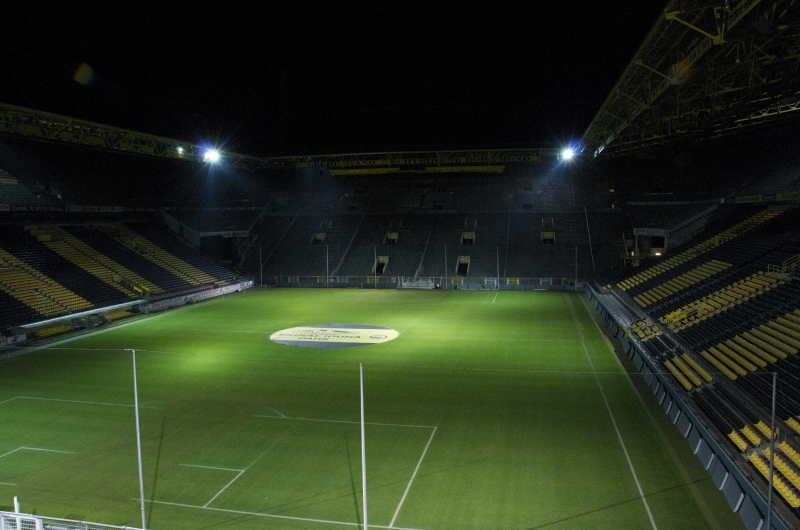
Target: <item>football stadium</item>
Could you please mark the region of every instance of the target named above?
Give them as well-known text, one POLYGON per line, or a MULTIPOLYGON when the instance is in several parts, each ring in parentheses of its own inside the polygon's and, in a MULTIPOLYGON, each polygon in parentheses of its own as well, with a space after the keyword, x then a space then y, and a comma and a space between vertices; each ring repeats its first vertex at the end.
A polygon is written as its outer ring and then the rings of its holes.
MULTIPOLYGON (((58 73, 64 84, 45 89, 45 60, 22 54, 23 67, 10 70, 0 110, 0 524, 1 530, 222 529, 375 529, 420 530, 645 529, 800 529, 800 113, 800 7, 794 2, 671 0, 664 5, 618 12, 636 40, 591 60, 606 66, 609 86, 600 78, 579 88, 598 102, 542 104, 560 122, 575 121, 575 135, 521 140, 513 123, 478 147, 460 123, 411 139, 456 115, 482 130, 518 111, 497 105, 487 115, 462 104, 340 110, 290 81, 315 63, 276 73, 275 130, 269 152, 243 140, 253 124, 217 127, 215 139, 178 120, 194 102, 175 100, 175 113, 128 92, 90 49, 58 73), (291 109, 300 100, 325 105, 325 112, 291 109), (300 138, 306 118, 319 125, 300 138), (374 119, 376 132, 357 128, 374 119)), ((344 18, 307 26, 320 42, 283 60, 285 65, 328 48, 325 60, 365 46, 360 38, 339 49, 324 42, 344 18)), ((145 58, 154 50, 134 47, 124 68, 155 94, 168 85, 145 58)), ((46 18, 74 33, 125 41, 126 33, 96 29, 89 12, 46 18)), ((488 30, 528 23, 511 11, 488 30)), ((195 125, 216 112, 240 113, 232 97, 225 111, 192 112, 195 125)), ((259 14, 205 15, 230 25, 259 14)), ((152 38, 165 27, 135 12, 128 22, 153 24, 152 38)), ((275 27, 291 25, 284 7, 274 6, 275 27)), ((262 120, 252 99, 245 104, 254 121, 262 120)), ((202 27, 224 47, 227 35, 202 27)), ((192 69, 175 63, 175 80, 192 69)), ((428 30, 402 34, 412 41, 428 30)))

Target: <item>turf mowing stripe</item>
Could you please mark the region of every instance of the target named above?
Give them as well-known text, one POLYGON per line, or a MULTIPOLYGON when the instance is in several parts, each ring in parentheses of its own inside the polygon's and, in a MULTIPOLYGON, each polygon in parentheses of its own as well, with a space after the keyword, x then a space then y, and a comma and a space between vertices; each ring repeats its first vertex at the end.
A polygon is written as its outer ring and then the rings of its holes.
MULTIPOLYGON (((13 399, 26 399, 31 400, 50 401, 59 402, 74 403, 109 406, 128 407, 133 407, 136 405, 128 404, 109 403, 103 402, 84 401, 76 400, 56 399, 52 398, 30 397, 25 396, 21 396, 13 399)), ((139 405, 139 408, 144 408, 159 409, 162 407, 156 407, 144 405, 139 405)))
MULTIPOLYGON (((631 472, 635 481, 636 485, 652 526, 653 530, 658 530, 650 509, 637 476, 631 460, 616 422, 596 372, 594 376, 599 390, 604 403, 617 435, 618 440, 622 448, 631 472)), ((584 341, 582 343, 583 348, 593 372, 594 367, 584 341)))
POLYGON ((431 443, 436 432, 437 428, 435 426, 426 445, 415 469, 413 473, 401 499, 390 523, 389 528, 393 527, 406 498, 412 484, 418 472, 422 462, 431 443))
MULTIPOLYGON (((268 415, 251 415, 251 417, 269 418, 302 421, 303 421, 334 423, 359 424, 362 422, 356 421, 337 420, 317 419, 268 415)), ((404 424, 381 423, 365 422, 366 425, 387 426, 403 427, 436 429, 435 426, 404 424)))
MULTIPOLYGON (((162 501, 146 500, 146 502, 165 505, 188 508, 221 512, 270 518, 308 522, 333 525, 356 527, 358 528, 362 527, 362 523, 335 521, 322 519, 306 518, 254 512, 192 505, 162 501)), ((374 528, 397 530, 420 530, 420 529, 397 527, 393 527, 370 524, 369 527, 374 528)), ((131 500, 139 501, 138 497, 131 500)))

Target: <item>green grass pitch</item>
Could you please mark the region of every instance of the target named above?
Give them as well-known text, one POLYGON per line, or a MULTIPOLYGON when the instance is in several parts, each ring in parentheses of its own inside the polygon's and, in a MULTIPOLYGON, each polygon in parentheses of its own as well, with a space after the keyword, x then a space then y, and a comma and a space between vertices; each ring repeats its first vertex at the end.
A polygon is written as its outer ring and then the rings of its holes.
POLYGON ((137 359, 147 521, 152 529, 256 528, 316 530, 360 528, 362 514, 359 411, 359 362, 364 364, 369 527, 429 530, 552 529, 729 529, 743 526, 652 398, 639 396, 640 377, 629 377, 588 313, 581 293, 285 289, 248 292, 135 320, 0 363, 0 508, 9 509, 16 494, 23 512, 139 527, 141 523, 136 452, 131 355, 124 348, 137 348, 137 359), (292 347, 271 343, 269 334, 288 327, 330 323, 372 324, 397 329, 400 337, 384 344, 334 349, 292 347))

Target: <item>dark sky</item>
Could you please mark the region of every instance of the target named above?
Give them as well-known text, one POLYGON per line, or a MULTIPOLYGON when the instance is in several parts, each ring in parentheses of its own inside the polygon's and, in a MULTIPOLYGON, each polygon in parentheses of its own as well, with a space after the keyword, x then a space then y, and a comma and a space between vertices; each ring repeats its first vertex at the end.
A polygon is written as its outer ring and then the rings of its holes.
POLYGON ((46 2, 23 0, 4 3, 0 32, 4 44, 0 59, 0 101, 192 141, 207 139, 225 141, 224 149, 256 155, 283 155, 386 150, 516 147, 562 142, 581 135, 663 8, 664 2, 609 0, 602 2, 533 0, 510 2, 303 1, 261 2, 85 1, 46 2), (92 68, 93 80, 83 85, 72 78, 81 62, 92 68))

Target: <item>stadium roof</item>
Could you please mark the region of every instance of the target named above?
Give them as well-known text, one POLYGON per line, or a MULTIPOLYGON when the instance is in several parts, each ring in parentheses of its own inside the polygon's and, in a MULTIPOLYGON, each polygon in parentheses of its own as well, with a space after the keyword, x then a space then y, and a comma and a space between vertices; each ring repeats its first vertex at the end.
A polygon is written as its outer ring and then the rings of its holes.
POLYGON ((800 107, 800 7, 792 0, 765 2, 758 0, 733 0, 728 2, 699 0, 672 0, 649 33, 583 136, 585 146, 597 156, 614 156, 633 152, 640 153, 678 141, 696 141, 795 118, 800 107))
POLYGON ((0 102, 193 143, 208 140, 225 150, 263 157, 301 154, 548 146, 579 137, 662 8, 661 2, 609 0, 597 8, 575 0, 555 0, 494 5, 469 2, 263 2, 207 3, 143 0, 134 4, 26 1, 9 8, 0 23, 5 53, 0 55, 0 102))

